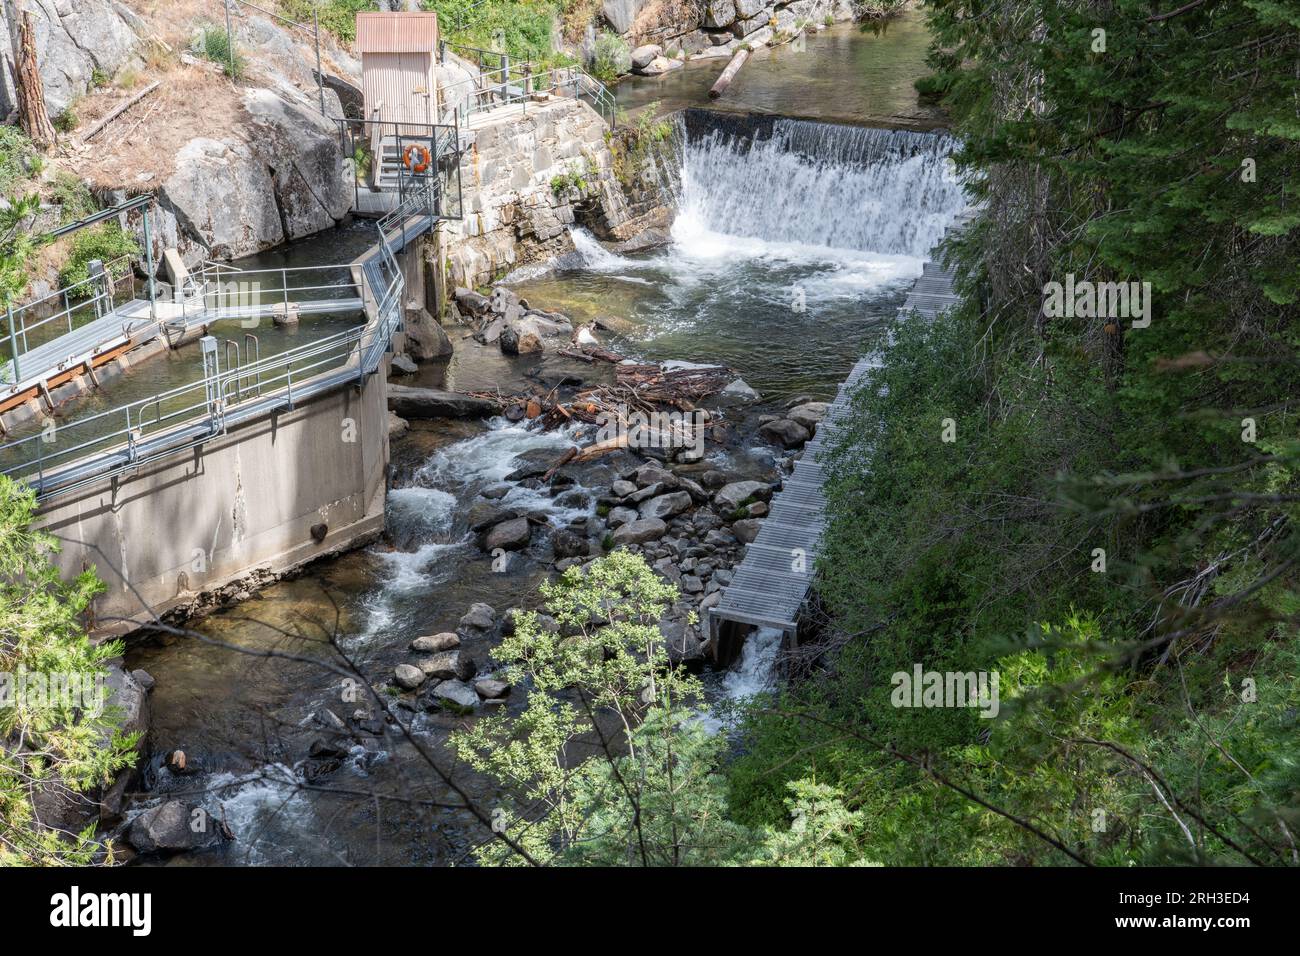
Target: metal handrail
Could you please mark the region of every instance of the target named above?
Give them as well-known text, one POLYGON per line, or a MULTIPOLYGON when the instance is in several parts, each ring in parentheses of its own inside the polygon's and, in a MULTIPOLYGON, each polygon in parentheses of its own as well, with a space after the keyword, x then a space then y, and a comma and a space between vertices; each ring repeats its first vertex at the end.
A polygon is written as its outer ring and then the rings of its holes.
POLYGON ((467 122, 468 116, 500 106, 522 102, 526 114, 527 102, 537 93, 555 93, 565 95, 565 88, 572 88, 572 98, 590 97, 591 105, 613 129, 617 123, 617 99, 609 89, 579 66, 564 66, 536 71, 530 61, 521 65, 508 63, 494 70, 481 72, 477 75, 440 88, 445 103, 449 92, 468 86, 470 90, 465 103, 458 106, 456 113, 461 122, 467 122))
MULTIPOLYGON (((340 332, 264 359, 259 358, 224 370, 219 367, 182 386, 62 425, 56 433, 90 428, 119 416, 124 426, 46 454, 47 436, 41 432, 0 445, 0 456, 34 448, 35 455, 0 472, 36 484, 38 499, 70 490, 86 483, 205 442, 225 432, 230 408, 240 408, 247 400, 242 383, 255 381, 254 412, 294 406, 295 396, 335 385, 329 376, 348 372, 355 361, 357 384, 376 371, 402 321, 401 298, 405 281, 391 244, 390 231, 424 209, 432 216, 438 187, 431 180, 377 223, 383 289, 377 290, 375 319, 360 327, 340 332), (191 437, 196 426, 205 426, 199 437, 191 437), (96 451, 101 455, 97 463, 89 454, 96 451), (164 405, 184 403, 164 412, 164 405), (59 472, 49 474, 55 462, 59 472), (201 392, 203 401, 191 400, 201 392)), ((244 270, 212 263, 212 272, 241 275, 342 267, 286 267, 282 269, 244 270)), ((364 283, 371 285, 367 258, 359 262, 364 283)))

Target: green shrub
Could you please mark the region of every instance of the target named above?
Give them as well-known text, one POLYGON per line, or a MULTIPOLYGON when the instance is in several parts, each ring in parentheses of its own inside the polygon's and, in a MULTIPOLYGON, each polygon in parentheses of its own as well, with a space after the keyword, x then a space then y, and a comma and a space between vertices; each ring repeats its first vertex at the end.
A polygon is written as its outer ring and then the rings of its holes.
POLYGON ((591 64, 591 71, 596 78, 607 83, 615 81, 622 75, 631 70, 631 52, 626 42, 618 35, 606 31, 597 38, 591 64))
MULTIPOLYGON (((97 259, 102 261, 107 265, 113 260, 126 256, 135 256, 141 252, 133 236, 125 232, 115 223, 107 223, 76 233, 73 238, 68 258, 59 274, 60 284, 66 287, 88 279, 88 262, 97 259)), ((113 267, 113 274, 118 277, 125 276, 129 270, 128 265, 113 267)))
POLYGON ((56 130, 61 133, 70 133, 78 127, 79 123, 79 118, 76 112, 74 104, 69 104, 65 109, 52 118, 52 124, 56 130))
POLYGON ((229 36, 224 27, 212 25, 202 28, 200 53, 208 60, 221 64, 226 75, 237 80, 244 74, 246 63, 237 48, 232 50, 229 36))
POLYGON ((85 217, 96 211, 96 204, 87 185, 71 173, 60 171, 56 175, 50 194, 50 200, 61 208, 61 222, 65 224, 85 217))
POLYGON ((0 125, 0 192, 6 193, 18 183, 28 178, 33 159, 37 156, 30 141, 17 126, 0 125))

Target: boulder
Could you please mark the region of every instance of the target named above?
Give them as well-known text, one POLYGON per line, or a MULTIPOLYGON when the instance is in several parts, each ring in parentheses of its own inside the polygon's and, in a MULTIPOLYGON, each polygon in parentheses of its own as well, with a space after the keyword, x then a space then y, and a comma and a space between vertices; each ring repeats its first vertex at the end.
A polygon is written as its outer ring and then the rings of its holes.
POLYGON ((624 34, 631 30, 637 16, 647 0, 603 0, 602 12, 617 33, 624 34))
POLYGON ((404 663, 396 666, 394 672, 394 681, 397 686, 406 690, 412 690, 417 688, 426 680, 426 674, 418 667, 404 663))
POLYGON ((790 409, 786 414, 787 419, 795 422, 811 432, 815 429, 816 425, 823 420, 829 408, 828 402, 809 402, 790 409))
POLYGON ((426 361, 451 355, 454 348, 449 336, 435 317, 422 307, 409 308, 405 309, 405 330, 407 349, 417 361, 426 361))
POLYGON ((458 650, 449 650, 434 655, 418 662, 418 668, 425 676, 444 680, 451 679, 459 679, 463 680, 473 676, 474 670, 472 660, 458 650))
POLYGON ((662 47, 657 44, 646 44, 633 50, 631 55, 632 61, 632 66, 634 70, 640 70, 648 65, 663 53, 662 47))
POLYGON ((495 624, 495 612, 492 607, 483 603, 474 603, 459 622, 459 626, 463 629, 482 631, 491 630, 495 624))
POLYGON ((462 287, 457 287, 454 293, 457 306, 464 312, 476 316, 481 316, 489 312, 490 304, 488 298, 472 290, 462 287))
POLYGON ((483 536, 482 545, 483 550, 493 552, 497 550, 516 551, 527 547, 531 537, 531 525, 526 517, 519 517, 502 522, 491 527, 483 536))
POLYGON ((729 26, 736 18, 735 0, 708 0, 704 8, 703 26, 710 28, 720 28, 729 26))
POLYGON ((397 415, 393 411, 388 411, 388 436, 390 441, 401 437, 407 433, 409 429, 409 423, 403 418, 397 415))
POLYGON ((791 419, 786 418, 764 423, 758 430, 758 434, 766 440, 786 448, 793 448, 798 447, 807 442, 811 436, 809 430, 791 419))
POLYGON ((737 378, 730 383, 718 393, 718 398, 721 404, 728 405, 750 404, 761 401, 761 395, 741 379, 737 378))
POLYGON ((420 653, 435 653, 454 649, 460 646, 460 636, 452 632, 442 632, 437 634, 421 636, 414 639, 409 646, 411 650, 420 653))
POLYGON ((416 374, 419 369, 415 362, 410 358, 404 354, 396 354, 391 357, 390 364, 391 370, 393 375, 407 375, 416 374))
POLYGON ((491 678, 486 678, 476 681, 473 685, 476 692, 485 699, 501 699, 508 696, 511 686, 507 682, 491 678))
MULTIPOLYGON (((150 706, 148 692, 141 682, 117 663, 110 663, 106 668, 104 709, 115 711, 120 719, 119 726, 123 734, 139 733, 140 737, 136 747, 137 753, 144 753, 150 721, 150 706)), ((112 729, 106 729, 101 732, 100 742, 102 747, 107 747, 112 735, 112 729)))
POLYGON ((431 690, 428 697, 433 704, 445 704, 449 703, 460 709, 471 709, 479 705, 479 696, 473 688, 461 681, 453 679, 443 681, 431 690))
POLYGON ((606 518, 606 522, 609 528, 613 529, 637 520, 639 516, 638 512, 630 508, 622 507, 615 507, 610 510, 606 518))
POLYGON ((572 557, 584 557, 588 555, 588 544, 585 538, 569 530, 561 529, 556 532, 553 537, 553 551, 556 558, 560 559, 572 557))
POLYGON ((642 519, 665 519, 681 513, 689 509, 692 505, 692 499, 689 493, 682 491, 677 491, 651 498, 640 505, 639 513, 642 519))
POLYGON ((176 800, 170 800, 142 813, 132 824, 128 833, 128 840, 138 852, 167 854, 199 849, 215 845, 224 839, 221 824, 199 807, 176 800))
POLYGON ((764 14, 764 21, 770 16, 771 11, 767 9, 770 5, 770 0, 733 0, 737 19, 749 19, 764 14))
POLYGON ((762 525, 762 519, 752 518, 746 518, 732 522, 731 531, 741 543, 747 544, 753 542, 757 537, 762 525))
POLYGON ((244 107, 255 130, 248 140, 271 174, 276 206, 270 211, 282 221, 286 240, 300 238, 334 226, 348 214, 354 201, 353 187, 346 182, 338 128, 315 107, 291 101, 268 89, 251 89, 244 93, 244 107))
POLYGON ((667 525, 663 520, 656 518, 644 518, 621 525, 613 532, 612 539, 615 546, 621 546, 644 543, 662 538, 667 531, 667 525))
POLYGON ((638 72, 643 75, 648 76, 658 76, 675 69, 680 68, 683 64, 680 59, 670 58, 662 56, 658 56, 638 72))
POLYGON ((713 499, 715 504, 724 515, 739 508, 743 502, 749 499, 767 500, 771 497, 772 489, 769 484, 757 481, 749 480, 729 483, 716 492, 713 499))
POLYGON ((427 388, 401 386, 389 384, 387 397, 388 409, 403 417, 423 419, 442 417, 488 417, 496 414, 498 409, 494 402, 458 393, 427 388))

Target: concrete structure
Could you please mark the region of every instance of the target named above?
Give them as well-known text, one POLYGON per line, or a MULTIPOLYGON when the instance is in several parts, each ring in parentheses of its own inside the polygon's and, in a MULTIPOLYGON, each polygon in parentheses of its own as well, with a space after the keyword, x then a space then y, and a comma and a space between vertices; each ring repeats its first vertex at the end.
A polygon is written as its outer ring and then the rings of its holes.
POLYGON ((433 12, 363 13, 356 16, 356 50, 361 55, 364 119, 372 121, 433 125, 437 108, 435 69, 439 38, 437 15, 433 12))
POLYGON ((386 375, 382 370, 358 387, 345 385, 294 408, 241 424, 213 441, 144 466, 134 472, 102 479, 55 498, 42 508, 39 525, 61 539, 60 567, 67 576, 94 565, 108 590, 93 602, 96 633, 126 633, 157 615, 199 603, 202 596, 248 577, 263 581, 313 559, 353 547, 380 534, 384 526, 385 470, 388 460, 386 375))
POLYGON ((425 196, 378 222, 379 242, 353 264, 367 320, 362 328, 343 334, 341 351, 306 377, 240 398, 246 366, 200 380, 208 390, 207 412, 156 434, 132 438, 127 444, 73 463, 33 480, 42 497, 37 524, 61 539, 60 568, 67 575, 95 566, 108 588, 93 604, 95 634, 125 633, 166 612, 198 609, 266 581, 308 561, 353 547, 383 532, 388 455, 387 373, 390 347, 403 341, 400 325, 405 297, 424 290, 405 288, 404 276, 420 270, 422 240, 435 223, 425 196))

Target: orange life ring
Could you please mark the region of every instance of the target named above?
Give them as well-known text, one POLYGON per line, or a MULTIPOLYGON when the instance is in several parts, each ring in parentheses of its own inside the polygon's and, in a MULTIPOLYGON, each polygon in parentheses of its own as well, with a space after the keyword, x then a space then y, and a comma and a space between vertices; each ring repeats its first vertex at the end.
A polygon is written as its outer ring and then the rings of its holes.
POLYGON ((431 154, 427 147, 417 144, 406 145, 403 155, 403 164, 414 173, 421 174, 425 172, 431 164, 431 154), (423 158, 413 163, 412 158, 413 153, 419 154, 423 158))

